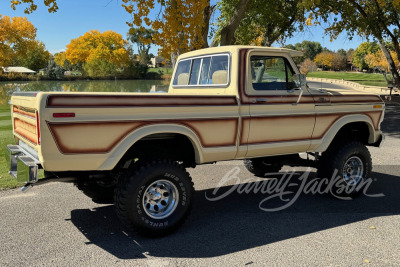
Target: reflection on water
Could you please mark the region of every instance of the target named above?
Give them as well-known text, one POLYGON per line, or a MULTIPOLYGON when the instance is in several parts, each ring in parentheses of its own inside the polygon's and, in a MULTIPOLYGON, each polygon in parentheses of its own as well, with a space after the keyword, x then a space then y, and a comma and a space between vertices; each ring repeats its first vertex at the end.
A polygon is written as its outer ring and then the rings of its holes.
POLYGON ((143 92, 141 93, 150 92, 167 92, 169 83, 161 80, 116 80, 114 81, 45 81, 23 82, 0 82, 0 105, 5 105, 11 97, 12 93, 16 91, 43 91, 76 92, 143 92))

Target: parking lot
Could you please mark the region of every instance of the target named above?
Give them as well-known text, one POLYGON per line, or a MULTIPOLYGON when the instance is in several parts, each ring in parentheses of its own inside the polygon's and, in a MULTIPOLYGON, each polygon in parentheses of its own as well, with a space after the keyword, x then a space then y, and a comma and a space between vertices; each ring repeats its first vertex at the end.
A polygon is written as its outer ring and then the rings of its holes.
MULTIPOLYGON (((303 194, 288 208, 275 212, 265 212, 259 208, 260 202, 269 196, 261 193, 247 193, 235 191, 219 201, 207 201, 226 173, 236 166, 240 168, 239 176, 242 183, 250 184, 256 180, 244 167, 241 161, 221 162, 215 165, 204 165, 190 170, 196 189, 193 211, 187 222, 175 233, 166 237, 155 239, 144 238, 134 233, 125 234, 114 213, 113 205, 101 205, 93 203, 71 184, 53 183, 35 187, 23 194, 17 189, 0 192, 1 229, 0 240, 0 266, 7 266, 51 266, 186 266, 190 265, 207 266, 218 265, 235 266, 267 266, 275 265, 286 266, 311 265, 338 266, 396 266, 400 265, 400 169, 399 165, 400 139, 400 106, 389 106, 382 126, 387 136, 383 148, 370 148, 374 164, 372 177, 374 181, 370 193, 384 193, 383 197, 362 196, 353 200, 343 201, 324 195, 303 194)), ((275 197, 267 205, 280 206, 284 201, 275 197)), ((224 190, 229 189, 229 184, 224 184, 224 190)))

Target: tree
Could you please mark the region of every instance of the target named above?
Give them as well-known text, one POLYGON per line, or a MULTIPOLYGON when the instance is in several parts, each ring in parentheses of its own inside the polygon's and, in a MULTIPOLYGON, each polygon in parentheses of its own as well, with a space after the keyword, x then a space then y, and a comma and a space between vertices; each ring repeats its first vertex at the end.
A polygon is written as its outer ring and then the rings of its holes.
POLYGON ((316 71, 317 69, 316 63, 310 59, 308 58, 301 63, 300 67, 300 71, 301 73, 306 75, 310 72, 316 71))
POLYGON ((303 0, 303 5, 307 10, 311 10, 309 19, 321 19, 326 22, 330 21, 334 22, 325 30, 331 35, 331 39, 335 39, 341 32, 346 31, 351 39, 355 34, 367 37, 374 37, 379 43, 381 49, 388 62, 389 68, 393 76, 396 86, 400 87, 400 76, 398 72, 394 61, 385 41, 385 38, 389 38, 394 44, 394 50, 398 59, 400 60, 400 48, 399 44, 400 30, 400 2, 397 0, 332 0, 303 0))
POLYGON ((284 47, 295 50, 301 51, 305 54, 301 57, 297 57, 293 60, 297 63, 295 64, 300 64, 302 62, 306 59, 314 60, 317 54, 321 53, 323 49, 320 43, 319 42, 315 42, 304 40, 306 41, 300 42, 302 43, 297 43, 294 45, 288 45, 284 47))
POLYGON ((377 43, 373 42, 365 42, 360 44, 358 48, 353 52, 352 59, 352 64, 357 67, 361 70, 364 69, 368 69, 368 65, 365 61, 365 56, 369 54, 375 54, 379 50, 379 46, 377 43))
POLYGON ((19 66, 23 66, 33 70, 37 71, 42 68, 46 67, 48 60, 50 60, 51 56, 51 55, 47 50, 43 42, 42 42, 35 40, 34 41, 28 42, 26 48, 24 49, 24 53, 19 53, 12 63, 12 65, 19 66))
POLYGON ((0 16, 0 66, 9 66, 12 62, 17 60, 17 58, 21 58, 26 57, 27 51, 30 46, 32 46, 32 42, 34 42, 36 37, 36 28, 26 18, 22 17, 15 17, 11 18, 7 16, 0 16))
POLYGON ((77 38, 70 41, 72 42, 67 45, 66 58, 71 64, 81 64, 88 63, 92 61, 96 62, 100 59, 113 64, 118 68, 123 68, 129 59, 128 51, 126 47, 128 43, 121 37, 123 36, 113 31, 108 31, 101 33, 96 30, 92 30, 77 38))
MULTIPOLYGON (((338 71, 345 70, 347 67, 347 57, 341 53, 334 53, 333 55, 332 62, 332 66, 333 70, 338 71)), ((345 52, 344 49, 343 51, 345 52)))
POLYGON ((315 58, 315 63, 320 66, 321 66, 323 70, 324 68, 325 67, 331 70, 334 56, 334 54, 330 52, 321 52, 323 53, 319 53, 315 58))
POLYGON ((153 43, 152 39, 153 35, 155 32, 153 30, 149 29, 145 29, 143 30, 139 28, 131 28, 128 33, 128 38, 132 43, 137 45, 139 55, 139 59, 140 63, 145 65, 149 64, 150 60, 150 58, 149 51, 152 43, 153 43))
MULTIPOLYGON (((24 13, 29 14, 33 12, 37 9, 37 5, 35 4, 35 0, 12 0, 11 3, 11 8, 12 6, 13 10, 16 10, 16 6, 23 4, 23 3, 27 5, 27 6, 24 11, 24 13)), ((43 0, 44 5, 48 7, 48 10, 50 13, 55 12, 58 10, 57 0, 43 0)))
POLYGON ((210 5, 210 0, 172 0, 168 1, 160 0, 122 0, 124 8, 133 17, 133 21, 127 24, 131 27, 142 27, 143 22, 146 26, 154 29, 153 40, 155 44, 161 47, 159 52, 163 57, 167 59, 188 51, 197 49, 208 46, 207 41, 209 21, 213 8, 210 5), (159 15, 152 19, 149 18, 150 11, 156 8, 161 8, 159 15))
POLYGON ((218 4, 221 14, 217 22, 218 29, 215 37, 213 41, 213 45, 247 44, 256 45, 270 46, 275 42, 291 36, 294 31, 298 29, 302 30, 304 24, 299 22, 304 22, 304 14, 303 9, 298 8, 299 0, 290 0, 286 1, 276 0, 223 0, 218 4))

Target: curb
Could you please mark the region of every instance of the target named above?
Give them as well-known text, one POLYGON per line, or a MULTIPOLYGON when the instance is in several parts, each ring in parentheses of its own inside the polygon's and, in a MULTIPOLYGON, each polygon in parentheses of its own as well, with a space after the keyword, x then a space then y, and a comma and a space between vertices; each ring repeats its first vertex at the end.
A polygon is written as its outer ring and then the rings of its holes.
POLYGON ((353 82, 342 80, 333 79, 319 78, 307 77, 307 80, 319 82, 323 82, 327 83, 344 85, 352 88, 358 91, 382 95, 389 95, 390 93, 390 89, 386 87, 371 86, 367 86, 363 85, 353 82))

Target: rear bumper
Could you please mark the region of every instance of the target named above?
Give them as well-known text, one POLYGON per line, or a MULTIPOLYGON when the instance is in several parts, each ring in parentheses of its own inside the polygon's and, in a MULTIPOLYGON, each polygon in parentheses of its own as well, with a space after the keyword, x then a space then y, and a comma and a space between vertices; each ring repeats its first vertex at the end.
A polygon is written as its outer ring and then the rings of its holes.
POLYGON ((40 164, 37 159, 26 150, 21 147, 22 146, 16 145, 7 145, 5 152, 6 163, 9 170, 9 174, 13 176, 16 180, 22 183, 28 184, 32 184, 38 182, 38 171, 40 164))

